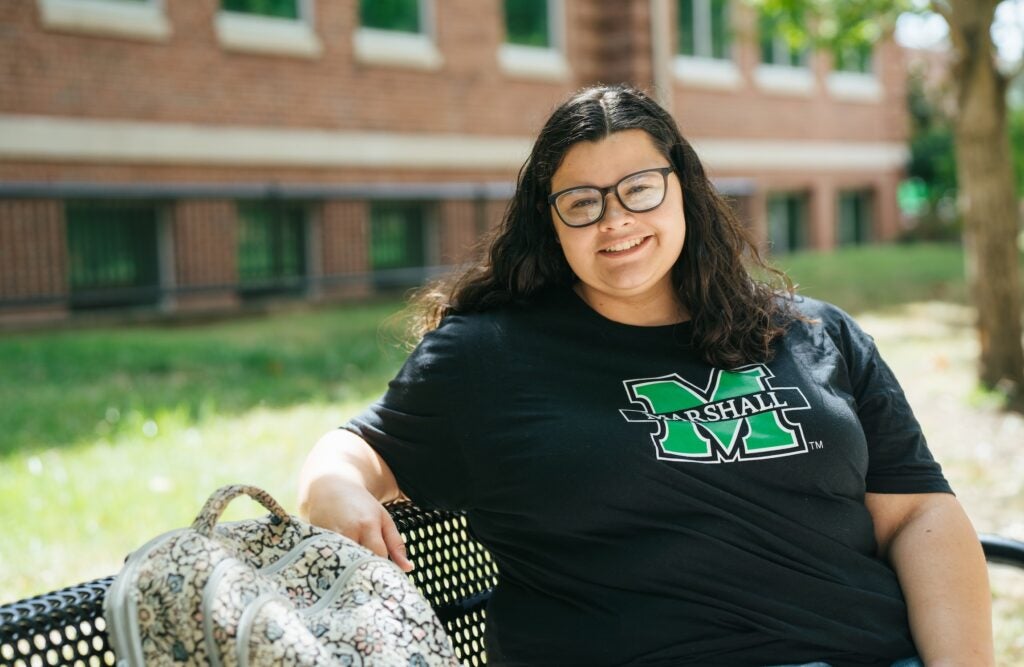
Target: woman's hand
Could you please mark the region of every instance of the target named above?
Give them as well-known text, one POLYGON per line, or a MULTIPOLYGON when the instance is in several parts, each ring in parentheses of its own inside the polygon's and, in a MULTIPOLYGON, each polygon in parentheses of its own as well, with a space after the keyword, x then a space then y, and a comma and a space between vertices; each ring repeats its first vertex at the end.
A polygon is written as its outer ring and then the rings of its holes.
POLYGON ((308 456, 301 472, 299 488, 299 512, 313 524, 342 534, 383 557, 390 557, 404 572, 413 569, 413 564, 408 560, 404 542, 391 517, 382 503, 398 499, 401 495, 393 474, 384 461, 361 438, 347 431, 339 430, 330 432, 319 441, 308 456))

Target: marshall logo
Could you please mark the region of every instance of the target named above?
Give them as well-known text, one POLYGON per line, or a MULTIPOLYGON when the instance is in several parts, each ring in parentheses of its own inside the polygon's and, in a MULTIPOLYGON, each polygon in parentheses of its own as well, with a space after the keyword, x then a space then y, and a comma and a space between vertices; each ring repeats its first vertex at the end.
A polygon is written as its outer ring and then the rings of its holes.
POLYGON ((675 374, 659 377, 623 381, 629 400, 643 409, 619 410, 627 422, 655 424, 658 428, 652 435, 658 458, 664 460, 716 463, 726 461, 770 458, 805 453, 808 449, 801 425, 788 417, 791 411, 809 409, 809 403, 800 389, 791 387, 772 387, 768 381, 774 376, 766 366, 759 364, 728 371, 714 369, 705 387, 700 387, 675 374))

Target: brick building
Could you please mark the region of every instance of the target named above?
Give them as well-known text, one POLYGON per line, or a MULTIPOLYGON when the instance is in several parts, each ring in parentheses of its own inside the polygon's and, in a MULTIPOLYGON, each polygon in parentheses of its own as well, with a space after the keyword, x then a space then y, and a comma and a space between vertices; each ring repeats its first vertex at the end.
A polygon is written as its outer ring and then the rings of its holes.
POLYGON ((82 310, 114 306, 176 311, 232 308, 265 297, 334 299, 417 282, 431 269, 463 261, 476 237, 499 219, 532 139, 551 109, 573 89, 595 82, 627 81, 656 92, 701 154, 714 179, 774 252, 889 239, 897 232, 896 192, 906 153, 903 55, 890 39, 868 53, 795 53, 738 0, 338 0, 10 0, 0 3, 0 321, 66 317, 82 310))

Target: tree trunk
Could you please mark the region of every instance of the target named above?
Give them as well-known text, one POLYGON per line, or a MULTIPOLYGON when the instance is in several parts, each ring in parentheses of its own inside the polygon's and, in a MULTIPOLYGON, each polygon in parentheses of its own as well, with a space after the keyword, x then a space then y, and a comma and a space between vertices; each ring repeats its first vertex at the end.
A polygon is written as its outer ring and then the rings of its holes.
POLYGON ((1024 353, 1021 324, 1022 300, 1019 272, 1019 217, 1007 129, 1006 78, 997 70, 990 30, 998 0, 949 0, 946 15, 954 48, 953 77, 958 87, 958 109, 954 132, 960 205, 964 217, 968 283, 977 312, 977 325, 981 348, 979 373, 981 383, 988 388, 998 387, 1019 396, 1024 387, 1024 353))

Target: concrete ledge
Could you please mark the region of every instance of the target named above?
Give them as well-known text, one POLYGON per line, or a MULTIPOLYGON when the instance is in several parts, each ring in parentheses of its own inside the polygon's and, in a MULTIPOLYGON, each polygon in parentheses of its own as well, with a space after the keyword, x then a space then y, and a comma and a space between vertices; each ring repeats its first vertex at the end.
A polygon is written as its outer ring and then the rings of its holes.
POLYGON ((151 0, 143 3, 112 0, 37 0, 43 26, 49 29, 110 37, 122 37, 149 41, 166 42, 171 34, 170 25, 166 18, 162 0, 151 0))
POLYGON ((673 69, 676 80, 686 85, 697 87, 726 90, 737 90, 741 86, 742 76, 739 69, 732 60, 725 60, 678 55, 673 58, 673 69))
POLYGON ((322 44, 309 23, 303 20, 287 19, 221 11, 216 17, 215 22, 218 41, 228 51, 310 58, 318 58, 323 51, 322 44))
POLYGON ((370 65, 396 66, 427 70, 437 70, 443 66, 443 58, 432 40, 426 34, 381 30, 361 27, 357 29, 354 35, 354 53, 358 61, 370 65))
POLYGON ((883 88, 876 75, 852 72, 833 71, 829 73, 826 79, 826 86, 829 93, 834 98, 846 101, 865 102, 880 102, 883 98, 883 88))
POLYGON ((815 81, 813 73, 809 68, 759 64, 754 71, 754 79, 759 88, 768 92, 790 95, 808 97, 814 93, 815 81))
POLYGON ((570 74, 570 68, 562 52, 552 48, 532 47, 513 44, 502 44, 498 52, 498 61, 503 72, 511 76, 556 81, 566 81, 570 74))

